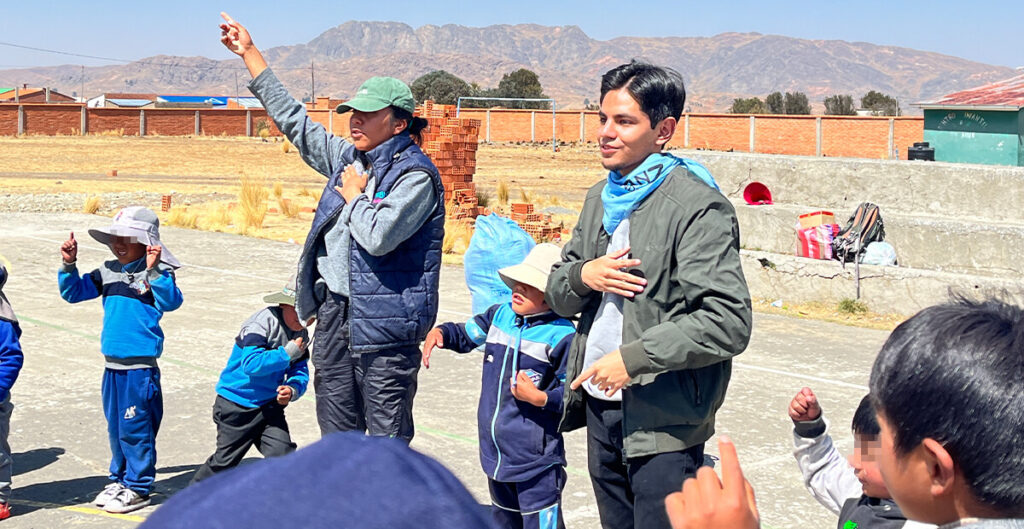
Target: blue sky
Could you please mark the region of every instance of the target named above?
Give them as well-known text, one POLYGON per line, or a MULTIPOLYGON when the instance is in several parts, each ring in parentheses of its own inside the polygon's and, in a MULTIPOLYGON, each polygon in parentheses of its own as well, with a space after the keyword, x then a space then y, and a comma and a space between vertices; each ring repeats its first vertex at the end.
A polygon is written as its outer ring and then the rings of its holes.
MULTIPOLYGON (((0 12, 0 42, 113 58, 136 59, 160 54, 230 58, 218 41, 219 11, 224 10, 248 27, 260 48, 307 42, 323 31, 349 20, 399 21, 414 26, 451 23, 472 26, 525 23, 580 26, 590 37, 603 40, 621 36, 710 36, 725 32, 758 32, 814 39, 861 41, 933 51, 1012 68, 1024 65, 1024 0, 973 3, 939 0, 915 2, 863 0, 859 2, 814 1, 632 1, 628 2, 568 1, 469 2, 452 0, 380 0, 368 2, 305 0, 300 2, 178 0, 164 3, 114 1, 97 2, 65 1, 7 2, 0 12)), ((0 68, 70 64, 103 65, 111 62, 37 52, 0 45, 0 68)))

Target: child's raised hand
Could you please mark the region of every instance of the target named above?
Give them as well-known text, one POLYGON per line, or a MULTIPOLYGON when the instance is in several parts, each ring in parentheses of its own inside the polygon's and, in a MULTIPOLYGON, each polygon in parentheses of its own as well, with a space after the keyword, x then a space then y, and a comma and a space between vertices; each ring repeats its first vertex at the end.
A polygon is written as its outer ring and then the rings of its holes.
POLYGON ((434 328, 427 335, 424 342, 422 352, 422 360, 425 368, 429 369, 429 360, 433 350, 436 347, 443 347, 443 335, 440 328, 434 328))
POLYGON ((517 374, 515 378, 511 380, 511 392, 514 398, 518 400, 523 401, 538 407, 543 407, 547 402, 548 398, 547 394, 536 387, 530 378, 524 371, 520 370, 517 374))
POLYGON ((226 21, 220 24, 221 33, 221 42, 233 53, 242 56, 253 46, 252 40, 246 28, 232 19, 227 13, 221 11, 221 17, 226 21))
POLYGON ((290 386, 286 385, 282 385, 277 387, 277 395, 276 402, 282 406, 286 406, 290 402, 294 396, 294 389, 290 386))
POLYGON ((63 261, 68 264, 73 263, 77 260, 78 245, 73 233, 71 232, 68 240, 67 240, 62 244, 60 249, 63 261))
POLYGON ((146 247, 146 259, 147 269, 151 269, 155 267, 160 261, 162 250, 162 246, 158 245, 151 245, 146 247))
POLYGON ((812 390, 808 387, 804 387, 795 395, 790 404, 788 412, 791 419, 795 422, 813 421, 820 417, 821 413, 821 409, 816 397, 812 390))

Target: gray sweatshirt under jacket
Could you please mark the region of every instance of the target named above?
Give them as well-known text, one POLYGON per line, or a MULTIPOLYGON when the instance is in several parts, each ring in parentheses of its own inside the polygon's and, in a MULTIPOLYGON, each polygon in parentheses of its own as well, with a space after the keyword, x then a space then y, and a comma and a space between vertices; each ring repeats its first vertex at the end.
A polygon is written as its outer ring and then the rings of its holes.
MULTIPOLYGON (((309 118, 304 105, 290 95, 271 70, 267 68, 248 83, 248 88, 262 103, 277 127, 296 148, 306 164, 326 177, 352 163, 360 173, 367 173, 367 186, 362 195, 347 204, 335 218, 327 221, 322 239, 316 243, 317 270, 331 292, 347 297, 349 293, 349 256, 352 238, 371 255, 379 256, 389 253, 418 230, 429 217, 436 206, 436 192, 429 175, 422 171, 411 171, 400 178, 386 197, 375 204, 371 201, 377 185, 376 175, 364 154, 347 141, 326 131, 322 125, 309 118)), ((338 191, 324 189, 325 193, 338 191)))

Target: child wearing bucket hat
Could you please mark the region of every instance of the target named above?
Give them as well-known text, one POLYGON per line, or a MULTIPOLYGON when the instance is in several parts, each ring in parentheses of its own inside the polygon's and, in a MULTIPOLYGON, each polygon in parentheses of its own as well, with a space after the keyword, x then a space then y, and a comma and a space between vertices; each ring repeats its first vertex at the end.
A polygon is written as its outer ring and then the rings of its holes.
POLYGON ((499 269, 500 278, 512 289, 512 301, 495 305, 464 323, 445 323, 430 331, 423 345, 423 363, 428 368, 432 350, 438 346, 464 354, 484 344, 482 387, 478 409, 478 431, 481 464, 489 480, 492 515, 497 527, 564 527, 560 501, 566 477, 563 439, 558 431, 567 354, 575 329, 571 322, 551 312, 544 298, 548 275, 552 265, 560 259, 560 248, 545 242, 534 247, 521 264, 499 269))
POLYGON ((93 238, 108 247, 115 257, 82 277, 77 270, 78 245, 73 233, 61 246, 62 264, 58 276, 61 298, 73 304, 102 296, 104 312, 100 349, 106 361, 101 391, 112 455, 109 471, 110 484, 94 498, 97 505, 112 513, 132 512, 149 504, 156 471, 155 438, 161 422, 163 408, 158 359, 162 353, 164 336, 160 323, 163 313, 178 309, 182 302, 182 295, 175 282, 174 270, 181 264, 163 244, 159 235, 159 220, 155 213, 145 207, 127 207, 118 212, 109 226, 88 231, 93 238))
POLYGON ((9 302, 3 291, 8 275, 6 267, 0 263, 0 520, 10 517, 9 499, 11 494, 12 466, 11 450, 7 440, 10 429, 10 420, 13 409, 10 397, 10 391, 20 372, 23 362, 23 355, 19 340, 21 331, 18 321, 9 302))
POLYGON ((296 443, 292 443, 283 408, 304 394, 309 379, 307 350, 309 338, 306 328, 314 319, 302 323, 295 310, 295 280, 293 276, 282 289, 264 297, 263 301, 271 305, 256 312, 245 321, 236 337, 231 354, 217 384, 213 415, 217 428, 217 449, 197 471, 192 479, 194 483, 238 465, 254 443, 265 458, 289 454, 296 449, 296 443))

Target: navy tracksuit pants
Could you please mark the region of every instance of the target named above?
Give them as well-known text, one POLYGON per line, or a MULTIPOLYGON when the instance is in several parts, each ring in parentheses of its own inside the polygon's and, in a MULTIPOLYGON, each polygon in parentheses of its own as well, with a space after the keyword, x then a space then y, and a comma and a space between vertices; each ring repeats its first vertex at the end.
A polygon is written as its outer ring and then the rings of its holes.
POLYGON ((491 513, 496 527, 504 529, 565 529, 561 504, 561 493, 566 483, 566 472, 562 466, 552 465, 539 474, 524 482, 501 482, 488 479, 491 502, 491 513))
POLYGON ((109 471, 111 480, 120 483, 142 495, 147 495, 152 491, 156 472, 156 452, 155 439, 162 419, 163 409, 159 367, 119 370, 106 368, 103 376, 102 389, 103 407, 108 426, 108 434, 112 455, 109 471))

